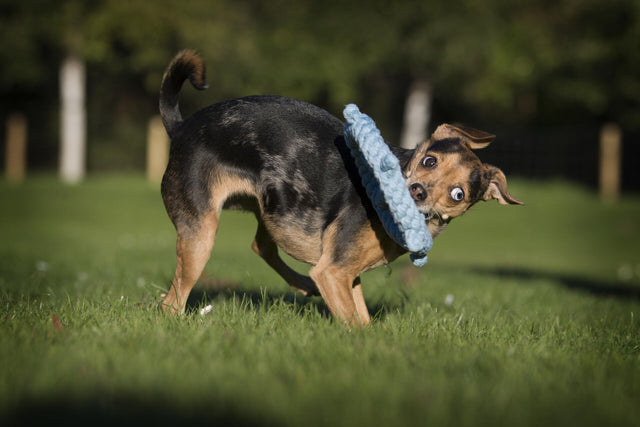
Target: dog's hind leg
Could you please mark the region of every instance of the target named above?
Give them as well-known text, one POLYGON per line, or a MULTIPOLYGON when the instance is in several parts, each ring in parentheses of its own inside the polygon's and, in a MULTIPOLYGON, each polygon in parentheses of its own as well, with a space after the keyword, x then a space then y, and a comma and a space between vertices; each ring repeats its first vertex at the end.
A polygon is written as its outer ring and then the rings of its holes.
POLYGON ((162 304, 163 310, 175 313, 184 313, 186 302, 191 290, 201 274, 209 258, 215 240, 219 219, 219 212, 214 212, 201 219, 195 227, 176 224, 177 236, 176 250, 177 256, 177 263, 175 275, 171 287, 162 304))
POLYGON ((252 249, 266 261, 268 265, 272 268, 292 287, 307 296, 320 295, 317 287, 311 278, 298 273, 289 267, 282 259, 279 255, 277 246, 269 234, 262 222, 258 219, 258 227, 255 238, 252 244, 252 249))

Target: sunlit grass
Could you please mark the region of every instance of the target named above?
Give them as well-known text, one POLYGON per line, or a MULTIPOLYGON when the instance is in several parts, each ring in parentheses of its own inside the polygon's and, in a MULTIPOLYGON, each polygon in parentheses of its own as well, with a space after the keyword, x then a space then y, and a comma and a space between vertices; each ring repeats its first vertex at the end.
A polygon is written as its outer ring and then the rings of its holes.
POLYGON ((375 322, 363 330, 349 330, 329 317, 320 298, 305 299, 292 292, 250 249, 256 221, 248 214, 225 212, 213 256, 191 298, 189 314, 175 319, 157 311, 157 298, 167 289, 175 268, 174 233, 156 189, 137 177, 96 178, 72 188, 45 177, 17 186, 0 183, 0 409, 6 424, 66 420, 93 424, 176 423, 268 425, 635 425, 640 419, 640 199, 629 197, 614 205, 603 204, 589 191, 564 183, 513 182, 510 191, 528 204, 524 207, 504 207, 493 204, 480 205, 456 221, 436 241, 427 266, 416 270, 406 257, 363 276, 364 292, 375 322), (201 317, 198 310, 211 304, 211 312, 201 317))

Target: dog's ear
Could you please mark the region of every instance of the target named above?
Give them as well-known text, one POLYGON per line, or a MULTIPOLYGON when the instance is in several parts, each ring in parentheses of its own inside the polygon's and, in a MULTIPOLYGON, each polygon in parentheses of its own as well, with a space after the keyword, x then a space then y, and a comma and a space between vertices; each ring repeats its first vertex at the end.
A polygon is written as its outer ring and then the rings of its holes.
POLYGON ((490 144, 494 139, 495 135, 491 134, 475 129, 462 126, 456 126, 448 124, 442 124, 437 128, 432 137, 433 140, 438 140, 450 138, 458 138, 471 149, 479 149, 484 148, 490 144))
POLYGON ((491 177, 488 185, 482 198, 486 201, 493 199, 497 199, 500 204, 505 205, 513 204, 524 205, 524 203, 511 195, 508 190, 506 178, 503 172, 499 169, 493 166, 485 165, 485 169, 491 177))

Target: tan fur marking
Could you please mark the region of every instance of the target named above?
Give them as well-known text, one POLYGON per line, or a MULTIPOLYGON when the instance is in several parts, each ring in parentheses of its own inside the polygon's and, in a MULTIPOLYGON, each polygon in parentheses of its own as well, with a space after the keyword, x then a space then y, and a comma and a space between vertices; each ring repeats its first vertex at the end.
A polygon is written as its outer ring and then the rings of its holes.
POLYGON ((433 134, 432 139, 437 140, 449 138, 460 138, 463 143, 472 149, 481 149, 486 147, 495 139, 495 135, 475 129, 462 126, 456 126, 448 124, 441 124, 433 134))
POLYGON ((205 67, 204 62, 198 54, 193 50, 184 50, 183 53, 183 57, 185 62, 190 63, 194 67, 194 71, 192 75, 193 80, 193 84, 197 87, 201 86, 205 84, 204 77, 205 71, 205 67))
POLYGON ((311 235, 303 229, 301 224, 296 224, 293 218, 283 221, 283 219, 278 217, 274 218, 264 215, 263 220, 265 225, 272 238, 279 247, 289 255, 298 260, 313 265, 317 263, 320 258, 322 251, 321 235, 311 235))
POLYGON ((162 304, 163 310, 175 313, 183 313, 190 292, 201 274, 213 248, 219 220, 218 212, 213 211, 200 221, 198 229, 187 229, 181 228, 177 229, 177 241, 176 245, 177 261, 176 271, 171 287, 162 304))
POLYGON ((433 208, 437 210, 441 217, 446 216, 450 218, 456 217, 464 213, 469 205, 470 201, 455 202, 450 196, 450 192, 453 187, 461 187, 467 196, 469 193, 468 182, 470 174, 474 166, 480 167, 480 162, 474 163, 462 162, 460 153, 437 153, 438 165, 435 169, 431 170, 420 168, 414 173, 413 182, 421 182, 428 183, 425 187, 429 196, 426 201, 427 207, 433 208))
POLYGON ((368 324, 371 319, 364 298, 360 279, 359 277, 355 279, 352 289, 352 294, 356 308, 357 313, 359 319, 362 324, 368 324))
POLYGON ((352 288, 354 283, 355 277, 349 274, 343 269, 332 264, 329 255, 325 252, 319 263, 310 269, 310 276, 314 281, 318 287, 320 293, 333 315, 339 319, 350 325, 365 324, 368 322, 368 318, 360 318, 355 302, 352 288))
POLYGON ((193 79, 193 84, 197 87, 205 86, 205 63, 195 50, 190 49, 186 49, 179 52, 173 59, 167 68, 163 77, 163 80, 167 77, 167 72, 173 69, 176 65, 181 64, 189 65, 193 67, 193 72, 191 76, 193 79))
POLYGON ((387 261, 385 253, 372 227, 365 227, 356 240, 357 244, 349 252, 349 258, 338 262, 334 262, 334 251, 340 237, 338 231, 339 218, 331 224, 324 232, 322 238, 322 254, 317 264, 311 268, 309 273, 330 310, 335 317, 350 325, 365 325, 370 322, 370 318, 363 295, 359 277, 360 273, 387 261))
POLYGON ((370 223, 358 231, 354 246, 350 252, 350 257, 344 260, 340 265, 344 268, 358 276, 363 273, 379 266, 388 264, 402 254, 406 252, 388 237, 380 240, 379 235, 386 236, 385 232, 382 228, 377 231, 372 228, 370 223))
POLYGON ((226 200, 230 197, 236 195, 245 195, 253 197, 258 201, 258 193, 252 181, 245 178, 240 178, 230 174, 222 173, 216 176, 212 181, 211 197, 212 201, 212 209, 217 210, 222 209, 226 200))

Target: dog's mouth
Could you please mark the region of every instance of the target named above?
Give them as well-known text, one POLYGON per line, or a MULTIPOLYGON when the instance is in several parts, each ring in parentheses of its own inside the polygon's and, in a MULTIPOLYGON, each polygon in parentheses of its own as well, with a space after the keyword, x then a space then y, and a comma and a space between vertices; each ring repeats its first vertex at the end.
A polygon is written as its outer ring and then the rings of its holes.
POLYGON ((426 223, 427 222, 437 221, 440 224, 444 224, 449 222, 451 218, 445 215, 443 215, 434 208, 430 207, 423 210, 419 209, 425 216, 426 223))

